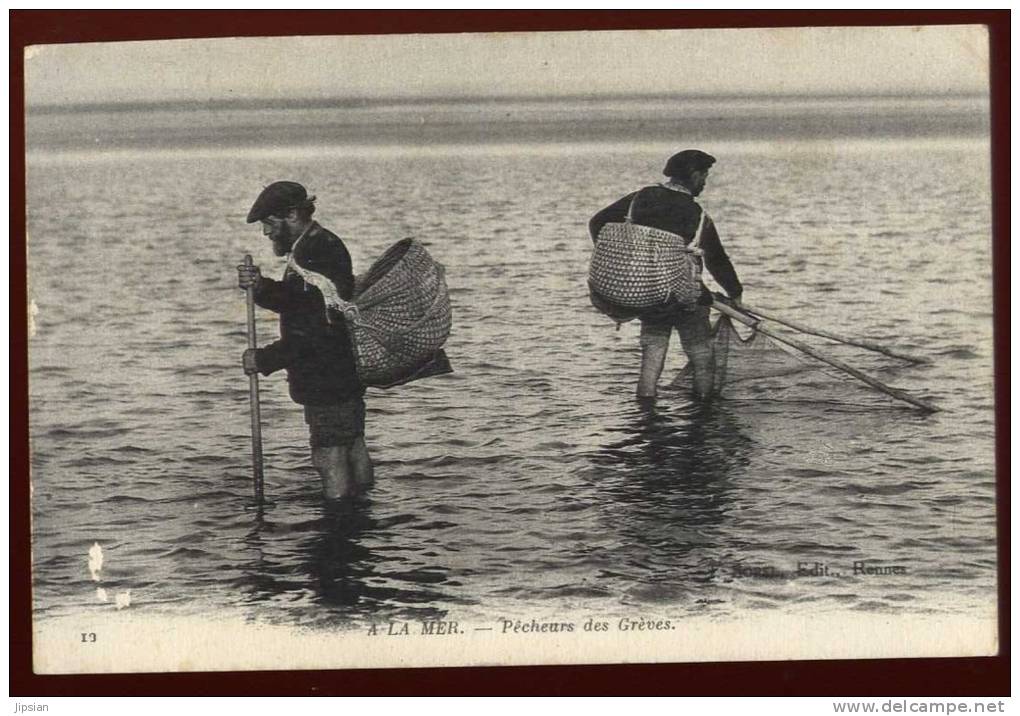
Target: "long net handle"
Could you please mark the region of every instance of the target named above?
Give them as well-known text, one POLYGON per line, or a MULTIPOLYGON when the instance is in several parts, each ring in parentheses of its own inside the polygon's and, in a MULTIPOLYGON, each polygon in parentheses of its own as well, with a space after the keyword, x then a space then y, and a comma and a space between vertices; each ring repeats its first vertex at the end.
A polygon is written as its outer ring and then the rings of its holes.
MULTIPOLYGON (((264 496, 264 478, 261 427, 258 373, 254 373, 249 376, 252 446, 254 490, 254 495, 257 503, 261 504, 264 496)), ((257 348, 255 316, 254 287, 250 285, 246 290, 247 328, 248 348, 252 350, 257 348)), ((247 267, 253 266, 253 260, 251 255, 245 255, 243 264, 247 267)))
POLYGON ((715 299, 712 308, 758 331, 768 337, 785 344, 846 373, 877 390, 897 399, 910 404, 927 412, 937 412, 940 410, 932 404, 914 397, 898 389, 888 386, 839 360, 825 355, 797 340, 773 332, 762 326, 760 322, 715 299))
POLYGON ((834 341, 881 353, 890 357, 918 364, 930 363, 930 359, 905 354, 869 340, 845 336, 826 330, 810 327, 788 319, 783 319, 776 316, 748 306, 742 305, 745 310, 754 315, 767 320, 783 325, 800 332, 828 339, 834 341))

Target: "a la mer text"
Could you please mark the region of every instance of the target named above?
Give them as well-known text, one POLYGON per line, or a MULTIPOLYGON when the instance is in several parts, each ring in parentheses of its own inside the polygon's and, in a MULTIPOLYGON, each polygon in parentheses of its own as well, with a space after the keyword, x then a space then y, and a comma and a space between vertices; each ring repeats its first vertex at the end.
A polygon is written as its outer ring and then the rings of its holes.
POLYGON ((456 621, 438 620, 425 620, 427 621, 411 622, 390 621, 384 624, 380 625, 374 623, 369 626, 367 634, 371 636, 381 635, 394 636, 399 636, 415 634, 421 636, 433 636, 450 635, 463 633, 456 621), (412 630, 411 624, 417 625, 416 629, 412 630))

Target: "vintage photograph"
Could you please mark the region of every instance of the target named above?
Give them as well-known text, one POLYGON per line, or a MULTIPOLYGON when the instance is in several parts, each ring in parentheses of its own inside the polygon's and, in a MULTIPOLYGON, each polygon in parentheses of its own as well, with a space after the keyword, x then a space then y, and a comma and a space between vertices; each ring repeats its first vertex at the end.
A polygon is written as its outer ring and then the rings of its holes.
POLYGON ((25 93, 33 660, 36 674, 984 656, 998 653, 989 38, 983 25, 826 27, 267 37, 34 45, 25 50, 25 93))

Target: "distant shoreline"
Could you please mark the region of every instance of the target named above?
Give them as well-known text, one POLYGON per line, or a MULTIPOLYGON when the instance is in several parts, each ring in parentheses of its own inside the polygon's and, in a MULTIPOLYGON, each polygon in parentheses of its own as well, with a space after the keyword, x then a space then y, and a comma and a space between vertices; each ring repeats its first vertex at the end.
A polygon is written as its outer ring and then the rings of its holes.
POLYGON ((31 115, 147 112, 158 111, 224 111, 253 109, 300 110, 412 108, 427 106, 461 107, 465 106, 587 104, 595 105, 622 102, 716 102, 720 103, 765 102, 780 104, 787 102, 864 102, 933 100, 987 102, 988 94, 974 92, 918 93, 890 93, 845 94, 823 93, 745 94, 723 93, 590 94, 582 93, 554 95, 429 96, 401 95, 377 97, 284 98, 192 99, 116 102, 26 105, 26 114, 31 115))
POLYGON ((246 101, 182 106, 170 103, 118 105, 111 111, 105 105, 28 113, 25 142, 30 151, 203 148, 208 147, 254 148, 267 146, 480 145, 495 143, 672 142, 683 136, 685 142, 707 143, 729 140, 846 140, 858 138, 902 139, 989 136, 990 115, 986 97, 973 95, 874 95, 846 97, 827 95, 696 95, 666 95, 466 99, 462 98, 354 101, 325 100, 299 105, 291 100, 253 104, 246 101))
POLYGON ((671 116, 595 116, 585 113, 553 117, 485 115, 449 116, 399 112, 383 117, 306 116, 298 112, 269 117, 263 113, 251 117, 140 112, 136 114, 51 116, 29 122, 26 147, 29 151, 81 150, 99 152, 121 149, 166 150, 212 147, 231 148, 394 145, 407 146, 576 143, 581 142, 676 142, 681 136, 687 144, 709 144, 721 141, 847 141, 857 139, 911 140, 954 137, 979 139, 989 137, 989 115, 979 112, 842 113, 730 114, 723 112, 695 117, 671 116))

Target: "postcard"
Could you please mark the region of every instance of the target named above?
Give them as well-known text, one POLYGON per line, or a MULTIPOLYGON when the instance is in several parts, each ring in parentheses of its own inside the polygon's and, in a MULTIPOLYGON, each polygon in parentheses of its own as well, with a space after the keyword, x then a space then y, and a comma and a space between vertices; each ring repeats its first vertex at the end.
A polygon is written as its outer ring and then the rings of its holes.
POLYGON ((25 55, 34 672, 41 674, 978 656, 998 653, 988 34, 985 27, 962 25, 277 37, 31 45, 25 55))

